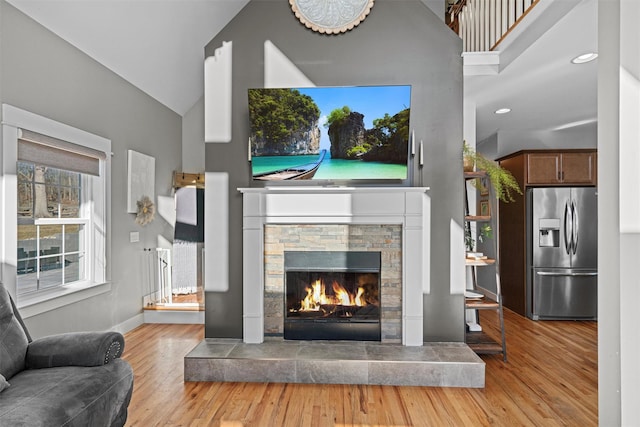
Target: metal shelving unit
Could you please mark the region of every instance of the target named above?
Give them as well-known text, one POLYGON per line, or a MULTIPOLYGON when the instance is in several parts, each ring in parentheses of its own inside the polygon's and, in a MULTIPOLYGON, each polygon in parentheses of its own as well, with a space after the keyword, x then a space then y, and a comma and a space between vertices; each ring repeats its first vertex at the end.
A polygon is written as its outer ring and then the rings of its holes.
POLYGON ((488 199, 491 207, 489 215, 474 215, 470 213, 467 182, 477 179, 487 178, 486 172, 464 172, 465 186, 465 223, 466 231, 470 232, 472 223, 490 223, 493 231, 493 239, 496 258, 484 258, 480 259, 470 258, 465 259, 467 268, 471 268, 472 280, 472 288, 467 290, 465 297, 465 310, 493 310, 497 312, 499 321, 499 328, 501 332, 501 339, 499 343, 483 331, 466 331, 465 338, 467 345, 478 354, 502 354, 505 362, 507 361, 506 343, 503 312, 502 296, 500 283, 498 253, 499 255, 497 220, 498 212, 495 206, 495 197, 490 185, 488 199), (477 269, 488 266, 495 266, 495 292, 485 284, 477 279, 477 269))

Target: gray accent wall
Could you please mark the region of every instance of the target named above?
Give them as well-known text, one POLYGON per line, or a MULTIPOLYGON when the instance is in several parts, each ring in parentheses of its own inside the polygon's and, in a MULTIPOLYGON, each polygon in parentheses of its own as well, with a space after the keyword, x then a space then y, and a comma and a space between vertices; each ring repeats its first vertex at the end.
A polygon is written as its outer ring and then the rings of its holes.
POLYGON ((126 214, 127 180, 127 150, 131 149, 156 157, 156 195, 171 196, 172 170, 180 170, 182 126, 181 117, 37 23, 4 1, 0 0, 0 88, 0 101, 112 140, 112 162, 109 255, 108 262, 112 287, 110 292, 26 319, 26 323, 34 337, 55 333, 79 330, 99 330, 108 329, 139 316, 141 322, 143 282, 143 247, 157 247, 159 239, 172 240, 173 226, 157 215, 155 221, 143 228, 134 223, 134 214, 126 214), (141 234, 139 243, 129 243, 129 231, 137 231, 141 234))
POLYGON ((378 1, 365 21, 354 30, 344 34, 329 36, 310 31, 297 21, 286 0, 253 0, 205 47, 205 56, 211 56, 223 41, 233 41, 232 140, 227 144, 206 144, 205 166, 207 172, 227 172, 229 176, 229 290, 225 292, 206 292, 205 337, 242 337, 242 197, 236 188, 252 186, 246 148, 249 135, 247 88, 263 86, 264 42, 270 39, 316 86, 399 84, 412 84, 411 125, 418 141, 423 139, 425 146, 425 168, 413 176, 414 186, 431 186, 431 293, 424 296, 424 341, 464 341, 463 295, 451 295, 450 237, 452 225, 462 228, 462 67, 460 39, 420 0, 378 1))
POLYGON ((205 171, 205 162, 204 129, 204 125, 203 121, 204 113, 204 103, 202 98, 183 116, 182 133, 182 171, 189 173, 201 173, 205 171))

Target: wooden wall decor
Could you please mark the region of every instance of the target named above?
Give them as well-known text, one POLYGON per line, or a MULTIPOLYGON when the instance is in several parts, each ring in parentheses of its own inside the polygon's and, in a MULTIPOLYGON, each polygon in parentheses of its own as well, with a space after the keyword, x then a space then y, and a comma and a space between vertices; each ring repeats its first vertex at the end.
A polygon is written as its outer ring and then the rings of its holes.
POLYGON ((174 171, 173 176, 173 185, 172 185, 174 189, 191 186, 191 187, 200 188, 204 189, 205 185, 205 177, 203 173, 189 173, 174 171))

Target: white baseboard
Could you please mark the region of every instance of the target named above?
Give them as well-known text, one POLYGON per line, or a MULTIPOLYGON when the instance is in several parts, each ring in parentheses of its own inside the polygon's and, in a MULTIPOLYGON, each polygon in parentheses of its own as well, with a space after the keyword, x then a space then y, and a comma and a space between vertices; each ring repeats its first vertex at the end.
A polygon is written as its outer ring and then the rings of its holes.
POLYGON ((119 332, 124 334, 140 326, 144 323, 144 318, 143 314, 139 314, 113 327, 112 330, 119 332))
POLYGON ((192 311, 166 310, 144 310, 144 323, 156 323, 179 324, 204 324, 205 321, 204 316, 204 311, 192 311))

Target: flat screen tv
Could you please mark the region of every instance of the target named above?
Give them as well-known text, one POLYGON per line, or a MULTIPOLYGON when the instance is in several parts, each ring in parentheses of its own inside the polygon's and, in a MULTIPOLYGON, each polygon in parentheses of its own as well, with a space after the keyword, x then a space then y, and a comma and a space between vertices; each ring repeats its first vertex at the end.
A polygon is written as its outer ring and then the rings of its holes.
POLYGON ((258 181, 294 181, 307 180, 338 182, 345 182, 357 180, 398 182, 407 179, 411 85, 388 85, 380 86, 325 87, 301 88, 256 88, 248 90, 250 129, 250 151, 252 178, 258 181))

